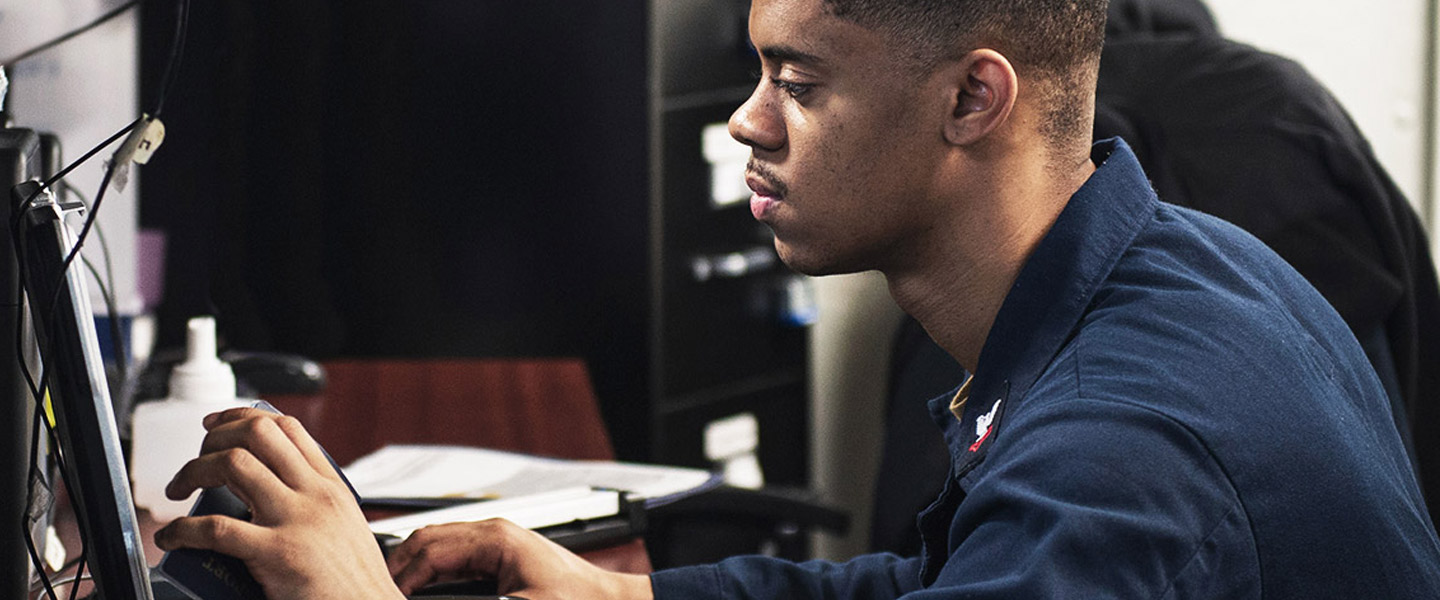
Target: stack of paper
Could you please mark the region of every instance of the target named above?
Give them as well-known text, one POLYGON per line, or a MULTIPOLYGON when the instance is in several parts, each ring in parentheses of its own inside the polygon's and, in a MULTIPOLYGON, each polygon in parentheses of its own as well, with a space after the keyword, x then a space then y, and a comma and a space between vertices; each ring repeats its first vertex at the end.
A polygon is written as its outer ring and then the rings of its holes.
POLYGON ((433 524, 478 521, 493 518, 505 518, 523 527, 537 529, 579 521, 607 518, 620 514, 622 504, 618 492, 611 490, 596 490, 586 487, 575 487, 514 498, 480 501, 370 522, 372 532, 406 538, 415 530, 433 524))
POLYGON ((654 506, 719 484, 719 477, 705 470, 618 462, 561 460, 500 451, 454 446, 396 445, 383 448, 356 461, 343 471, 362 498, 447 498, 506 499, 576 488, 592 488, 625 491, 633 499, 644 499, 646 506, 654 506))

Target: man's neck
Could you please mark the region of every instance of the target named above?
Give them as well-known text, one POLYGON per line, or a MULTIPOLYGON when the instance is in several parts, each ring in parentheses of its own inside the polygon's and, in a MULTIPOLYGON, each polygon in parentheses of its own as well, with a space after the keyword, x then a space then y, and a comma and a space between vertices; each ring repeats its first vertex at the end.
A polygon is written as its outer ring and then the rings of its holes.
POLYGON ((1021 269, 1060 214, 1070 197, 1085 182, 1096 167, 1087 159, 1061 171, 1032 160, 997 172, 1005 173, 973 200, 950 203, 956 209, 918 246, 915 258, 891 269, 883 269, 891 293, 898 305, 922 324, 931 337, 966 369, 974 372, 991 326, 1021 269))

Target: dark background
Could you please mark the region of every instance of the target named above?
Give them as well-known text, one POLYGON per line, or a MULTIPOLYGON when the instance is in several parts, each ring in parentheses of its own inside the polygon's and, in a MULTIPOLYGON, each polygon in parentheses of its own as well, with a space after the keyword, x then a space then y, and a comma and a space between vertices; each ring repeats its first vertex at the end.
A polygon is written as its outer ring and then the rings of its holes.
MULTIPOLYGON (((294 353, 316 359, 496 356, 580 356, 588 359, 601 397, 630 395, 644 376, 642 349, 646 334, 646 289, 647 165, 645 18, 643 2, 570 0, 445 2, 437 1, 222 0, 193 3, 183 63, 163 116, 169 131, 165 149, 147 166, 141 190, 141 223, 168 233, 165 297, 159 309, 158 348, 182 347, 186 318, 214 313, 226 348, 294 353)), ((169 3, 145 3, 142 18, 142 94, 150 107, 169 53, 176 15, 169 3)))
MULTIPOLYGON (((690 269, 693 259, 759 249, 773 253, 771 236, 741 204, 717 209, 709 203, 709 170, 698 143, 704 125, 724 122, 750 91, 757 62, 745 38, 747 0, 458 0, 217 0, 193 3, 184 61, 165 108, 166 144, 146 168, 141 190, 141 225, 168 233, 166 288, 159 314, 159 349, 181 347, 186 318, 214 313, 224 346, 237 350, 286 352, 317 359, 500 357, 581 357, 589 369, 617 454, 622 459, 709 466, 702 452, 703 427, 715 419, 747 411, 759 417, 762 461, 772 482, 807 481, 806 329, 785 324, 787 271, 777 264, 739 277, 698 281, 690 269)), ((175 8, 148 2, 142 14, 142 102, 151 106, 169 54, 175 8)))
MULTIPOLYGON (((611 293, 635 287, 644 276, 646 130, 645 125, 643 7, 637 2, 247 1, 194 2, 184 63, 164 116, 170 133, 163 151, 146 170, 142 192, 141 225, 169 233, 167 291, 161 311, 161 345, 181 344, 184 318, 215 311, 228 344, 239 348, 284 350, 317 357, 592 353, 620 328, 611 293), (575 296, 599 301, 576 305, 575 296)), ((174 13, 166 3, 147 3, 143 17, 145 94, 154 93, 169 47, 174 13)))

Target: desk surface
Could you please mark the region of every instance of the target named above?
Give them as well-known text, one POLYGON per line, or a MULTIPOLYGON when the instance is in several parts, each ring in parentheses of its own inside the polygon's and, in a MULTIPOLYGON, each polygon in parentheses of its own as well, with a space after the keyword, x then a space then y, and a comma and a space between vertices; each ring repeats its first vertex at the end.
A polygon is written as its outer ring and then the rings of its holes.
POLYGON ((327 381, 325 390, 316 395, 266 397, 276 408, 301 420, 340 465, 346 464, 387 444, 420 443, 467 445, 571 459, 613 460, 614 454, 585 365, 579 359, 445 359, 441 360, 349 360, 324 363, 327 381))

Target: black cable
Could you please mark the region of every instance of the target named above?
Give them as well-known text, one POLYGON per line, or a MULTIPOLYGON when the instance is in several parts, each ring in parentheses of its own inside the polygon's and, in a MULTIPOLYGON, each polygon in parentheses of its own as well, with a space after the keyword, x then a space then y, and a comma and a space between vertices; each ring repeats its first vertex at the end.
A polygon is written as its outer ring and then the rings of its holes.
POLYGON ((40 575, 40 579, 50 600, 57 600, 54 590, 50 582, 49 577, 43 573, 44 565, 36 549, 33 538, 24 521, 27 519, 22 519, 22 527, 24 530, 24 537, 32 562, 40 575))
MULTIPOLYGON (((113 162, 107 166, 102 179, 100 189, 97 193, 94 204, 87 213, 84 223, 75 243, 61 264, 60 272, 62 277, 66 273, 81 250, 85 241, 95 222, 100 204, 103 200, 106 191, 112 178, 117 165, 113 162)), ((61 293, 61 287, 57 286, 50 301, 51 311, 53 313, 61 293)))
MULTIPOLYGON (((33 208, 33 202, 43 191, 62 179, 72 171, 138 126, 144 120, 142 116, 86 153, 80 158, 68 165, 30 194, 12 217, 10 224, 11 238, 18 264, 23 265, 26 251, 21 242, 19 233, 26 213, 33 208)), ((43 374, 38 384, 22 358, 19 367, 33 395, 38 398, 42 397, 46 383, 43 374)), ((26 270, 21 267, 17 281, 17 298, 24 296, 24 292, 27 287, 26 270)), ((17 327, 16 337, 17 357, 24 357, 23 327, 17 327)), ((17 303, 17 323, 23 323, 24 307, 24 302, 17 303)), ((82 239, 77 241, 76 251, 83 242, 82 239)), ((109 174, 114 170, 107 168, 107 186, 109 174)), ((92 207, 89 217, 93 218, 95 212, 92 207)))
POLYGON ((49 189, 75 169, 116 141, 128 134, 147 119, 143 115, 93 148, 80 158, 70 164, 45 181, 41 187, 27 199, 27 205, 41 194, 44 189, 49 189))
POLYGON ((83 536, 81 536, 81 550, 79 563, 76 568, 75 579, 71 586, 70 600, 76 600, 85 569, 87 568, 85 541, 83 536))
POLYGON ((33 418, 27 487, 27 509, 22 516, 20 526, 35 569, 50 599, 56 600, 56 596, 48 576, 45 575, 45 566, 39 555, 35 545, 30 527, 29 518, 30 511, 28 505, 33 496, 33 488, 38 469, 38 445, 41 427, 41 422, 44 416, 43 401, 33 418))
MULTIPOLYGON (((24 359, 24 312, 24 301, 17 304, 17 358, 36 405, 36 419, 30 458, 30 479, 27 485, 29 497, 33 499, 38 453, 39 426, 46 413, 44 398, 49 374, 49 363, 44 364, 38 386, 24 359)), ((24 265, 25 250, 18 236, 26 213, 33 208, 33 202, 45 189, 50 189, 76 168, 144 122, 148 124, 148 119, 142 116, 51 177, 25 200, 8 224, 19 265, 24 265)), ((154 114, 157 118, 163 110, 166 98, 178 72, 188 31, 189 0, 177 0, 177 28, 154 114)), ((60 271, 62 278, 80 251, 95 222, 99 207, 119 164, 118 157, 106 167, 99 190, 74 245, 62 264, 60 271)), ((0 67, 14 63, 44 51, 92 29, 139 4, 139 0, 132 0, 83 27, 15 57, 0 62, 0 67)), ((118 320, 113 298, 92 264, 82 259, 95 277, 109 310, 117 361, 123 374, 124 351, 121 345, 118 320)), ((29 511, 28 507, 20 522, 29 553, 49 598, 55 600, 56 595, 37 551, 29 527, 29 511)), ((54 457, 67 490, 74 490, 56 431, 44 420, 54 457)), ((88 544, 84 534, 87 517, 83 511, 76 511, 76 516, 82 525, 80 557, 76 570, 76 584, 72 585, 70 599, 78 597, 79 581, 84 574, 88 544)), ((99 233, 108 273, 114 278, 109 251, 103 233, 99 233)), ((17 282, 19 297, 23 298, 27 287, 22 267, 17 282)), ((51 321, 56 317, 53 308, 58 301, 60 290, 58 285, 51 300, 51 321)), ((53 323, 36 324, 54 332, 53 323)))
MULTIPOLYGON (((67 491, 71 496, 70 501, 73 506, 76 501, 74 494, 78 489, 74 484, 57 434, 54 428, 49 427, 48 419, 46 431, 59 473, 67 491)), ((89 549, 89 545, 85 533, 89 528, 88 515, 82 510, 75 510, 74 514, 79 525, 79 534, 80 547, 75 576, 77 585, 72 586, 71 600, 75 600, 78 589, 78 582, 82 577, 86 567, 86 559, 89 549)), ((48 579, 41 570, 42 578, 48 579)), ((48 366, 45 370, 48 378, 48 366)))
MULTIPOLYGON (((95 232, 98 238, 105 263, 105 276, 103 277, 93 264, 82 255, 81 259, 94 278, 106 307, 106 314, 108 318, 118 386, 111 389, 123 389, 128 379, 127 352, 122 339, 122 333, 116 301, 112 291, 117 289, 114 282, 114 273, 109 246, 102 225, 97 221, 95 227, 95 232)), ((68 192, 78 197, 82 203, 89 207, 92 215, 95 209, 86 197, 67 182, 62 181, 60 185, 68 192)))
MULTIPOLYGON (((95 230, 100 243, 105 266, 105 280, 111 290, 117 289, 115 285, 113 263, 110 248, 102 224, 97 223, 95 230)), ((63 180, 58 183, 64 191, 77 197, 81 203, 88 207, 92 206, 90 199, 74 186, 63 180)))
POLYGON ((117 389, 123 388, 127 378, 127 370, 125 364, 126 352, 121 339, 122 334, 115 299, 111 293, 112 287, 107 287, 100 273, 92 263, 82 255, 81 261, 93 277, 106 308, 106 314, 108 318, 113 352, 115 356, 116 366, 117 389))
POLYGON ((65 167, 43 183, 25 199, 19 210, 12 217, 11 227, 12 231, 17 230, 26 213, 32 208, 33 203, 46 189, 50 189, 70 173, 120 138, 128 134, 147 119, 142 116, 129 124, 93 148, 78 159, 65 167))
MULTIPOLYGON (((117 289, 114 278, 114 270, 111 252, 104 230, 103 224, 97 222, 95 230, 101 248, 105 269, 105 275, 104 280, 111 290, 117 289)), ((58 183, 64 191, 75 196, 88 208, 93 206, 88 197, 74 186, 64 180, 58 183)), ((101 278, 97 274, 97 281, 101 278)))
MULTIPOLYGON (((141 117, 91 150, 51 178, 28 197, 9 223, 18 264, 24 264, 25 249, 18 238, 25 214, 33 208, 33 202, 46 189, 55 184, 70 172, 134 129, 143 119, 141 117)), ((24 360, 23 327, 17 327, 16 339, 20 368, 33 396, 37 413, 43 415, 45 411, 44 398, 48 385, 49 363, 44 363, 38 385, 24 360)), ((60 273, 65 272, 82 246, 84 240, 94 223, 96 212, 113 175, 116 163, 107 166, 95 203, 91 207, 82 231, 63 264, 60 273)), ((26 521, 22 519, 26 541, 39 574, 52 600, 56 599, 34 546, 26 521)), ((73 490, 54 431, 47 426, 53 450, 67 489, 73 490)), ((25 269, 21 268, 16 281, 22 298, 26 287, 25 269)), ((84 567, 83 557, 87 543, 82 534, 81 539, 81 561, 77 575, 82 574, 84 567)), ((58 300, 60 289, 58 285, 51 300, 51 320, 55 318, 53 307, 58 300)), ((17 303, 18 324, 23 323, 24 303, 17 303)), ((39 324, 54 332, 53 323, 39 324)), ((33 477, 27 485, 27 489, 33 491, 33 477)), ((77 519, 83 519, 82 511, 77 511, 77 519)), ((32 456, 31 470, 37 468, 32 456)), ((31 444, 38 444, 38 437, 31 444)))
POLYGON ((0 62, 0 67, 6 67, 11 66, 18 62, 50 49, 91 30, 121 14, 131 8, 140 4, 140 0, 133 0, 112 10, 88 24, 19 54, 0 62))
MULTIPOLYGON (((43 422, 43 431, 50 443, 50 448, 57 467, 68 490, 73 490, 66 467, 66 462, 55 431, 45 417, 47 411, 42 397, 38 396, 33 399, 36 405, 33 421, 27 487, 27 498, 34 499, 34 483, 45 480, 39 473, 40 468, 38 447, 43 422)), ((21 521, 22 532, 37 574, 49 597, 53 600, 57 598, 35 544, 28 522, 30 511, 28 507, 21 521)), ((83 573, 85 566, 85 555, 87 544, 82 531, 80 555, 77 560, 61 568, 58 572, 62 572, 71 566, 75 566, 77 583, 83 573)), ((82 521, 85 517, 77 512, 77 520, 82 521)), ((75 599, 75 590, 73 586, 71 600, 75 599)))
POLYGON ((157 117, 161 115, 172 84, 178 76, 178 70, 183 58, 185 42, 188 34, 189 8, 190 0, 177 0, 176 13, 176 31, 172 41, 171 53, 161 81, 161 86, 155 108, 151 114, 157 117))
MULTIPOLYGON (((30 371, 29 366, 24 359, 25 355, 24 333, 25 313, 25 302, 21 301, 16 304, 16 354, 21 372, 32 395, 36 397, 41 397, 41 390, 30 371)), ((16 298, 23 299, 27 288, 26 275, 23 258, 24 254, 24 249, 19 237, 20 228, 18 219, 11 221, 11 238, 14 251, 17 261, 17 292, 16 298)))
MULTIPOLYGON (((71 494, 70 502, 73 504, 76 500, 73 495, 77 489, 74 485, 58 435, 48 420, 43 421, 45 425, 44 431, 50 444, 50 449, 55 461, 55 465, 67 490, 67 494, 71 494)), ((80 551, 76 566, 76 576, 77 582, 82 575, 86 564, 85 560, 88 550, 88 542, 84 534, 88 529, 88 515, 83 510, 75 510, 74 512, 79 528, 80 551)), ((49 578, 42 565, 35 567, 45 586, 50 589, 49 578)), ((37 416, 44 414, 45 410, 43 399, 38 397, 35 399, 37 416)), ((32 439, 32 449, 38 445, 38 432, 32 439)), ((32 472, 38 469, 38 462, 32 459, 31 464, 32 472)), ((42 371, 42 377, 48 378, 48 364, 42 371)), ((35 480, 32 476, 29 484, 33 486, 35 480)), ((31 535, 26 527, 26 536, 31 535)), ((72 588, 72 600, 74 596, 74 588, 72 588)), ((56 599, 52 591, 52 600, 56 599)))

